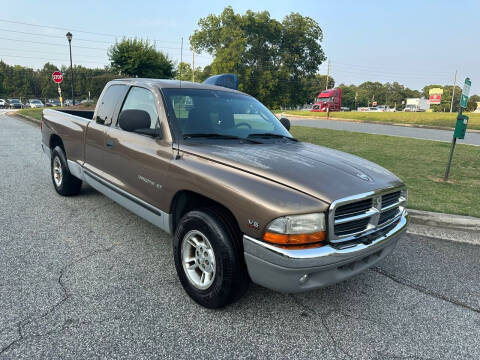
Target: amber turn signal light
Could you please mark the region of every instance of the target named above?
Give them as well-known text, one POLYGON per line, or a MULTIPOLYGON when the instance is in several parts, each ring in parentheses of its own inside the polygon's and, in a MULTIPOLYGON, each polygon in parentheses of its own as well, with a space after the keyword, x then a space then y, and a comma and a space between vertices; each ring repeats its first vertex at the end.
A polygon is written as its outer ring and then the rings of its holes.
POLYGON ((324 241, 326 238, 326 233, 322 231, 323 232, 319 232, 308 234, 282 234, 269 232, 265 232, 263 239, 264 240, 270 243, 286 246, 284 245, 301 245, 317 243, 324 241))

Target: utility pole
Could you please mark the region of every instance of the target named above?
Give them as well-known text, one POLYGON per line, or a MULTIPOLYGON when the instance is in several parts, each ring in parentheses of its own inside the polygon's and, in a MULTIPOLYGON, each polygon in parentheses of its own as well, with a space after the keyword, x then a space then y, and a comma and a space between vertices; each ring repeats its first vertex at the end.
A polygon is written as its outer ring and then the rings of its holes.
POLYGON ((457 69, 455 72, 453 86, 453 90, 451 102, 450 113, 451 113, 453 109, 453 105, 455 92, 456 83, 457 69))
POLYGON ((330 71, 330 60, 328 60, 327 70, 326 85, 325 90, 329 89, 328 88, 329 73, 330 71))
POLYGON ((192 82, 195 82, 195 53, 193 49, 192 50, 192 82))

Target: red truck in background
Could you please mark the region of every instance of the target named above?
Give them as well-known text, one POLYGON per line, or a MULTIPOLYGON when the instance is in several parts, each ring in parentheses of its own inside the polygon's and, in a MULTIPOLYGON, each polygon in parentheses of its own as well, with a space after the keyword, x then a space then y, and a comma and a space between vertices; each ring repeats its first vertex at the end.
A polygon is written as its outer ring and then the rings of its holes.
POLYGON ((316 101, 312 107, 311 112, 327 112, 328 109, 333 112, 334 111, 341 111, 341 99, 342 93, 341 88, 334 88, 332 89, 328 89, 320 93, 317 97, 316 101))

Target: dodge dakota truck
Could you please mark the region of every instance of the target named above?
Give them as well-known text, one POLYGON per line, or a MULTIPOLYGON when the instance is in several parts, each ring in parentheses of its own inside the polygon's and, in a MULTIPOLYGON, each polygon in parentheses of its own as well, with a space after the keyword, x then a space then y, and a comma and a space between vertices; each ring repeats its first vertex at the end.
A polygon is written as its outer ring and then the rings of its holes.
POLYGON ((362 158, 324 147, 298 141, 289 132, 289 119, 279 119, 256 99, 235 89, 234 83, 220 77, 204 84, 154 79, 122 79, 109 82, 105 87, 94 111, 44 109, 41 126, 43 150, 50 159, 52 183, 57 193, 64 196, 78 195, 84 182, 115 201, 173 236, 173 256, 180 283, 191 298, 205 307, 220 308, 237 300, 245 293, 250 281, 278 292, 295 293, 320 288, 345 280, 374 265, 391 253, 407 225, 407 191, 403 182, 389 171, 362 158))

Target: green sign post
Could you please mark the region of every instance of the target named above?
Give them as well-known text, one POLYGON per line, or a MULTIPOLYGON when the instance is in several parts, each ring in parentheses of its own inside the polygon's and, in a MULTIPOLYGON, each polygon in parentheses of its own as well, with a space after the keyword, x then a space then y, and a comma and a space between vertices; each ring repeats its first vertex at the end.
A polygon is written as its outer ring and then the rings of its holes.
POLYGON ((471 84, 470 78, 466 77, 460 101, 460 108, 458 114, 452 142, 451 150, 444 177, 444 181, 448 181, 449 174, 454 152, 455 147, 457 138, 460 139, 464 139, 468 123, 469 117, 462 114, 463 109, 467 107, 467 106, 471 84))
POLYGON ((471 82, 469 78, 466 78, 461 96, 460 103, 460 107, 462 108, 466 108, 467 106, 471 84, 471 82))

